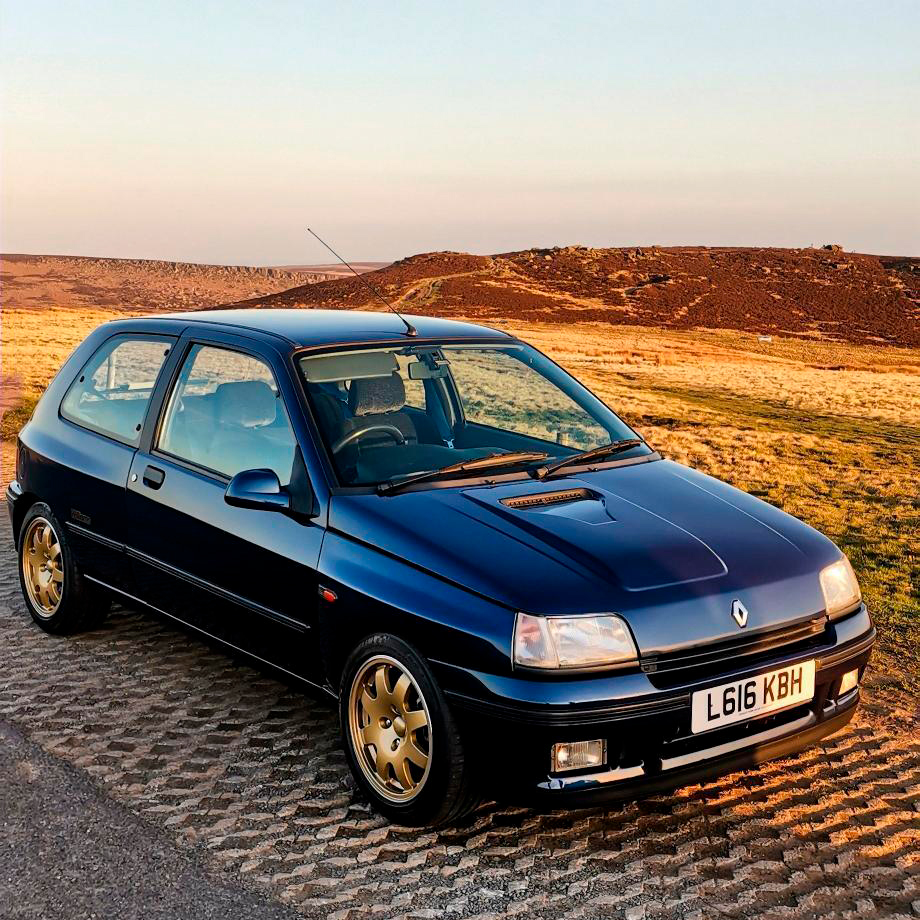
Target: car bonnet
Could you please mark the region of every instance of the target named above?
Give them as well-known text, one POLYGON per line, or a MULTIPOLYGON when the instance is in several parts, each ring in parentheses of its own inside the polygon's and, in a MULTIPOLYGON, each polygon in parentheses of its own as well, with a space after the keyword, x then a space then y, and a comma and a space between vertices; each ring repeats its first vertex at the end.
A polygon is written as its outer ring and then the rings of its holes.
POLYGON ((739 628, 729 612, 738 597, 750 612, 746 630, 754 632, 813 616, 824 608, 816 572, 840 554, 831 542, 798 520, 719 481, 667 460, 535 482, 529 479, 493 485, 416 490, 391 496, 340 493, 333 499, 329 524, 338 530, 513 609, 546 614, 617 612, 624 614, 644 654, 733 637, 739 628))

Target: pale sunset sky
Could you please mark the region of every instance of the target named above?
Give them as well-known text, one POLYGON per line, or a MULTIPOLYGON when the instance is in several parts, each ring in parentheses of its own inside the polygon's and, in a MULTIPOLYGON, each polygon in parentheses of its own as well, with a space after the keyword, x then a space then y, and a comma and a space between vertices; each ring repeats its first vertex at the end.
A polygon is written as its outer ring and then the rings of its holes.
POLYGON ((0 250, 243 264, 325 263, 330 258, 304 230, 310 224, 353 260, 387 260, 437 248, 489 253, 537 246, 682 244, 800 246, 833 242, 864 253, 920 254, 920 2, 484 2, 440 3, 184 2, 0 0, 2 107, 0 250))

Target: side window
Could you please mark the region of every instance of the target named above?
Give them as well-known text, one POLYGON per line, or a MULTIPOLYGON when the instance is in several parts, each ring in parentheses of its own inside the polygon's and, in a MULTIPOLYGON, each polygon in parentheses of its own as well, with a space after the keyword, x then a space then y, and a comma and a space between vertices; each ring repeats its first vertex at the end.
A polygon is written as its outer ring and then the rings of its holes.
POLYGON ((74 423, 136 446, 138 442, 147 406, 160 370, 175 340, 164 337, 141 337, 121 335, 107 340, 92 357, 68 390, 60 407, 61 415, 74 423))
POLYGON ((274 470, 283 486, 290 483, 296 443, 284 404, 269 366, 260 359, 225 348, 196 344, 187 356, 169 400, 158 443, 159 449, 178 458, 229 477, 244 470, 262 468, 274 470))

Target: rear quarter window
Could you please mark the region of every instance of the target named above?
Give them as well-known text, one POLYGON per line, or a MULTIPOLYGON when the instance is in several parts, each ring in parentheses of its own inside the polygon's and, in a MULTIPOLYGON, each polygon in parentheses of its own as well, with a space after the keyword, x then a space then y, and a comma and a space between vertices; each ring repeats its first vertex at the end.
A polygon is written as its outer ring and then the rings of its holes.
POLYGON ((92 356, 67 391, 60 408, 61 416, 76 424, 134 446, 138 444, 146 410, 160 371, 174 340, 168 337, 121 335, 108 339, 92 356))

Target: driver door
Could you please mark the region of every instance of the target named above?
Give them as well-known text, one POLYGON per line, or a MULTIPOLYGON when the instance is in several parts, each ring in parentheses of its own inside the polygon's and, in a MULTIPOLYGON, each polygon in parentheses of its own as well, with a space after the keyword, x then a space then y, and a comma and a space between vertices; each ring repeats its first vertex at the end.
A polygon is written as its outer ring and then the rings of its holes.
POLYGON ((323 531, 312 519, 294 519, 280 512, 229 506, 224 499, 229 478, 244 469, 273 469, 283 487, 290 484, 295 465, 303 462, 269 356, 247 349, 247 342, 227 335, 219 340, 189 340, 149 448, 137 451, 128 480, 128 515, 134 526, 126 538, 139 598, 203 631, 309 680, 315 673, 317 651, 313 639, 318 592, 316 570, 323 531))

